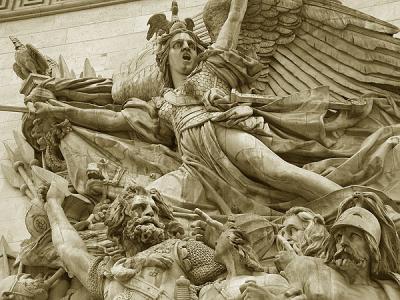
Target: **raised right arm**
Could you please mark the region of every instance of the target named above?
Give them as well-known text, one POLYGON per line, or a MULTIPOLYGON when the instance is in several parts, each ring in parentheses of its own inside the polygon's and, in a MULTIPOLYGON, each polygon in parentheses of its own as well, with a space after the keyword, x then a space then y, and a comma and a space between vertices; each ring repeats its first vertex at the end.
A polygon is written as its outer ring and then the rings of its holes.
POLYGON ((247 9, 248 0, 232 0, 230 6, 230 10, 227 19, 224 23, 221 29, 215 44, 216 47, 228 50, 231 49, 236 49, 241 28, 241 24, 244 16, 247 9))
POLYGON ((86 246, 76 230, 69 222, 61 206, 64 197, 63 193, 58 190, 55 183, 52 184, 47 195, 47 200, 45 207, 49 220, 52 232, 52 238, 53 244, 61 260, 69 273, 73 275, 87 288, 89 276, 88 271, 95 258, 87 251, 86 246))

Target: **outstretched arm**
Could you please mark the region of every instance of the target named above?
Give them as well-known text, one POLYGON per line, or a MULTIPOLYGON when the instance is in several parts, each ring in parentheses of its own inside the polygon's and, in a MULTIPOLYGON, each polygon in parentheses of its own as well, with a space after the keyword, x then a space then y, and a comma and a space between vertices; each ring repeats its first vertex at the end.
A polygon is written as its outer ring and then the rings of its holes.
POLYGON ((216 48, 229 49, 236 49, 241 28, 242 21, 244 16, 247 9, 248 0, 231 0, 231 4, 229 14, 227 19, 223 25, 221 29, 215 44, 216 48))
POLYGON ((65 196, 57 187, 55 182, 53 182, 48 192, 45 207, 49 220, 52 232, 52 239, 54 246, 64 265, 69 273, 74 275, 85 287, 88 282, 88 271, 92 261, 94 260, 94 257, 88 253, 85 244, 77 232, 69 222, 61 206, 61 204, 65 196))
POLYGON ((34 104, 35 108, 35 114, 39 117, 51 116, 61 120, 66 119, 70 120, 71 123, 91 129, 106 132, 126 131, 130 129, 129 125, 122 113, 104 109, 83 109, 65 104, 61 104, 54 100, 48 100, 50 104, 42 102, 37 102, 34 104))

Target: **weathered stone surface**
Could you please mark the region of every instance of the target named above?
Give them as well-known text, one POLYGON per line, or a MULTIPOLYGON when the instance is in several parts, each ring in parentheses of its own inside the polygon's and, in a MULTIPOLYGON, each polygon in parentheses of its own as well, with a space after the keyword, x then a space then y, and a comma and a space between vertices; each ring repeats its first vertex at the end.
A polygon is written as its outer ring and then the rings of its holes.
MULTIPOLYGON (((204 10, 204 21, 199 14, 192 20, 179 21, 178 2, 153 0, 126 4, 141 11, 132 15, 117 11, 118 18, 108 17, 98 23, 89 17, 87 24, 75 19, 72 27, 55 29, 60 36, 47 46, 41 32, 29 32, 42 47, 37 50, 26 42, 12 38, 15 48, 13 71, 23 80, 24 101, 17 110, 27 112, 20 121, 12 112, 0 123, 0 133, 6 142, 0 149, 3 174, 0 178, 0 227, 13 246, 23 239, 19 253, 20 272, 53 275, 48 279, 27 281, 25 276, 14 277, 4 255, 0 292, 30 297, 34 294, 44 299, 131 299, 136 298, 189 300, 210 299, 335 299, 397 300, 400 296, 399 276, 400 268, 400 113, 400 42, 391 36, 400 31, 394 25, 343 6, 340 1, 288 0, 209 0, 203 8, 204 1, 181 1, 180 13, 204 10), (152 20, 145 44, 145 18, 171 7, 170 13, 152 16, 152 20), (11 227, 24 223, 11 237, 11 227), (43 53, 57 58, 57 52, 64 53, 60 59, 52 60, 43 53), (114 67, 134 55, 121 69, 114 67), (210 39, 215 43, 210 49, 205 46, 210 39), (11 129, 22 125, 21 129, 11 135, 11 129), (63 275, 67 269, 72 280, 63 275)), ((16 85, 11 82, 0 87, 6 91, 16 85)), ((2 106, 1 111, 16 111, 15 107, 2 106)))

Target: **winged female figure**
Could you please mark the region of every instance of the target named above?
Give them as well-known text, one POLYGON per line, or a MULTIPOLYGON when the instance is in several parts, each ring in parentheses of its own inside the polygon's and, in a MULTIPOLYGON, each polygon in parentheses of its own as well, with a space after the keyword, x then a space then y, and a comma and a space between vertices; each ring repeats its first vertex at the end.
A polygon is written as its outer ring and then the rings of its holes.
MULTIPOLYGON (((195 34, 178 21, 173 24, 168 33, 158 37, 157 64, 163 79, 164 89, 162 95, 147 102, 130 95, 121 112, 91 109, 81 109, 52 101, 52 105, 41 102, 36 103, 36 114, 40 116, 48 114, 60 119, 69 119, 71 123, 101 132, 131 131, 147 142, 172 146, 171 140, 175 139, 183 163, 179 170, 163 176, 152 184, 168 185, 178 178, 179 188, 171 185, 186 202, 197 202, 182 195, 185 189, 197 190, 198 199, 205 199, 223 213, 254 211, 265 214, 286 210, 295 203, 299 205, 319 198, 351 183, 365 183, 393 188, 397 184, 388 176, 380 177, 364 171, 360 160, 381 155, 379 145, 396 136, 400 129, 395 124, 399 121, 396 72, 384 72, 396 63, 389 57, 399 55, 399 43, 388 35, 396 32, 395 27, 346 8, 336 1, 266 0, 209 0, 204 11, 204 20, 214 43, 206 50, 195 34), (353 63, 354 74, 371 73, 357 76, 347 70, 345 64, 351 61, 346 53, 341 53, 339 47, 351 42, 346 38, 350 31, 359 36, 368 33, 373 42, 367 46, 354 37, 353 46, 372 62, 357 70, 363 63, 356 59, 353 63), (309 50, 306 40, 318 48, 317 35, 324 46, 305 62, 300 54, 309 50), (324 55, 341 60, 339 66, 325 59, 326 73, 316 61, 324 55), (361 48, 361 44, 366 47, 376 46, 377 52, 371 53, 361 48), (338 84, 345 81, 343 73, 351 77, 346 86, 338 84), (365 156, 365 147, 376 152, 365 156), (334 39, 341 32, 342 44, 334 39), (358 177, 353 179, 351 174, 359 171, 358 177), (370 134, 375 137, 364 140, 370 134), (301 69, 303 74, 294 70, 301 69)), ((391 174, 399 172, 400 166, 392 165, 391 174)), ((386 149, 385 156, 394 147, 386 149)), ((400 155, 393 150, 392 157, 400 155)))

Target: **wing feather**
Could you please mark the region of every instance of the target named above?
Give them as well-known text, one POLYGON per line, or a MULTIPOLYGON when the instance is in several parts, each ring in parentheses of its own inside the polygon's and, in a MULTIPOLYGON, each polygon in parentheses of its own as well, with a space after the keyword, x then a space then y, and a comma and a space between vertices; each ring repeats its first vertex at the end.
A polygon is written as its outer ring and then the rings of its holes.
POLYGON ((321 85, 325 85, 329 86, 332 91, 347 98, 352 98, 356 97, 361 96, 361 92, 357 91, 357 89, 351 89, 349 84, 345 78, 336 78, 335 73, 330 68, 314 59, 313 57, 309 55, 303 50, 292 44, 291 43, 290 47, 281 47, 276 50, 282 54, 282 55, 287 57, 300 68, 305 72, 317 80, 321 85))
POLYGON ((350 24, 360 28, 364 28, 372 31, 394 35, 399 32, 398 28, 391 24, 350 8, 338 3, 334 3, 322 0, 304 0, 304 4, 302 8, 302 14, 303 18, 308 19, 315 20, 334 28, 341 29, 346 29, 350 24))
POLYGON ((37 66, 38 72, 39 70, 41 74, 45 74, 47 70, 49 67, 47 61, 47 60, 43 54, 41 54, 39 50, 32 45, 30 44, 26 44, 26 47, 29 52, 30 55, 34 60, 37 66))
POLYGON ((24 80, 28 77, 23 71, 20 66, 16 63, 13 64, 13 69, 16 75, 20 78, 24 80))
POLYGON ((388 93, 400 93, 400 40, 395 39, 392 35, 400 31, 396 26, 345 6, 335 0, 249 0, 248 9, 243 20, 239 46, 248 55, 252 48, 268 71, 261 76, 256 84, 259 92, 282 95, 306 88, 313 88, 319 85, 328 85, 331 89, 331 97, 343 101, 349 98, 358 97, 365 93, 371 92, 388 93))

